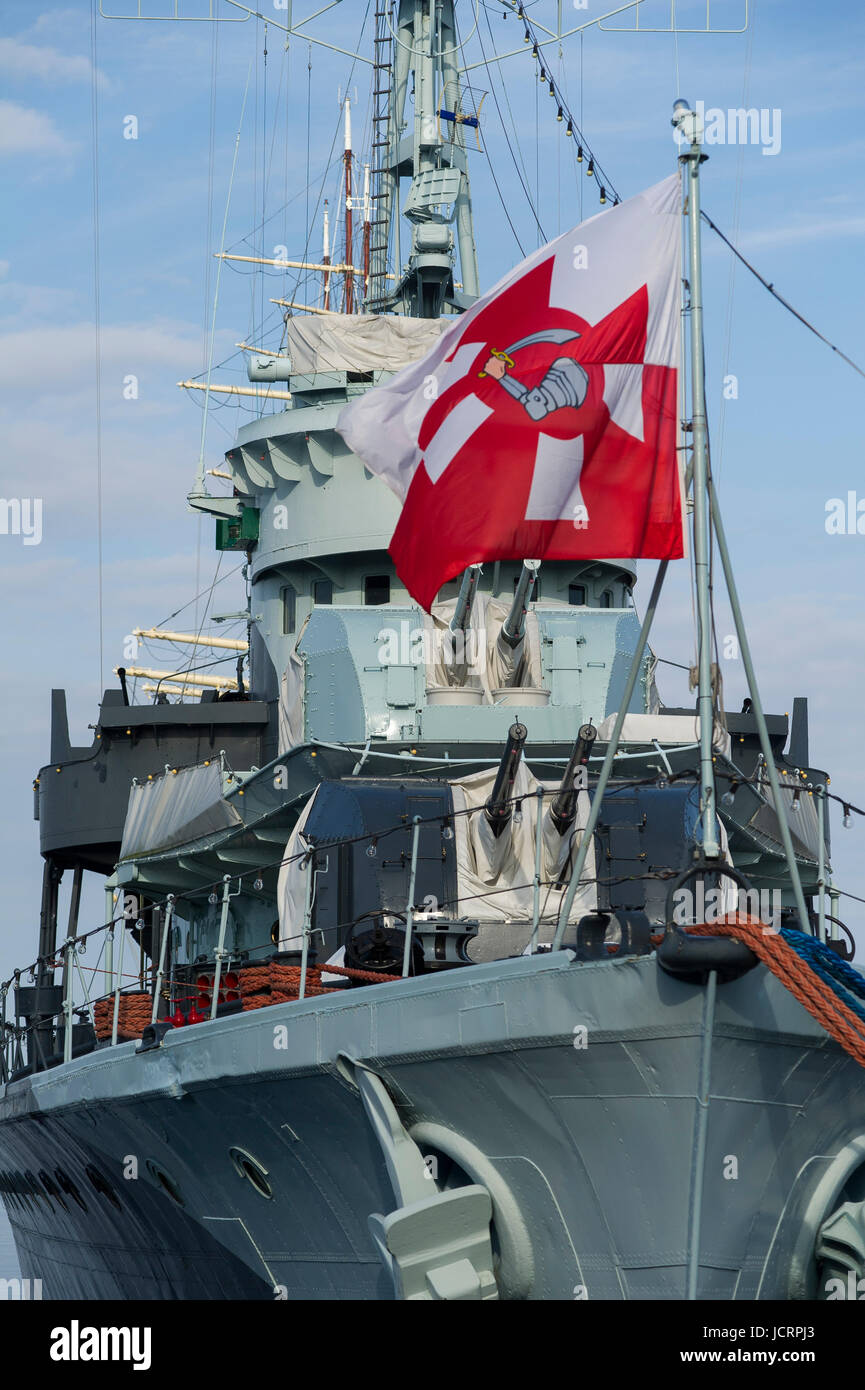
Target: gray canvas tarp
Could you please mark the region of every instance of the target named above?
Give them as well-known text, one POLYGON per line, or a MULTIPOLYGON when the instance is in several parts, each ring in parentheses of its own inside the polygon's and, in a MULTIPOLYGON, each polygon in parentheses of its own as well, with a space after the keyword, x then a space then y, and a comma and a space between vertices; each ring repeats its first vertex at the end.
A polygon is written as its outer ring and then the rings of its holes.
POLYGON ((421 319, 404 316, 327 314, 293 317, 287 323, 287 350, 290 357, 292 374, 311 374, 329 371, 369 372, 375 370, 397 371, 423 357, 438 341, 442 327, 448 320, 421 319))

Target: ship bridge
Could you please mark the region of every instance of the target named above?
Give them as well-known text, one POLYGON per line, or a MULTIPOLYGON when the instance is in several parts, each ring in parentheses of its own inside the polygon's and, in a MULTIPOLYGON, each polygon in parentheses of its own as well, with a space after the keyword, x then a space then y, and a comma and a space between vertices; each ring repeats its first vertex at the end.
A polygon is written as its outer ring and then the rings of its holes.
MULTIPOLYGON (((491 562, 472 576, 469 599, 460 607, 461 579, 444 586, 429 616, 417 606, 399 580, 387 549, 400 512, 398 500, 346 445, 336 427, 345 404, 428 352, 446 322, 397 316, 335 315, 289 320, 287 349, 282 355, 255 353, 248 362, 251 380, 287 383, 292 404, 284 411, 261 417, 242 429, 226 455, 233 498, 191 497, 193 507, 217 511, 217 547, 249 552, 251 692, 279 709, 280 749, 308 740, 499 743, 519 710, 531 713, 532 738, 545 742, 570 741, 577 725, 616 713, 640 628, 630 597, 636 574, 633 560, 548 562, 525 578, 521 561, 491 562)), ((630 708, 636 714, 658 709, 649 653, 630 708)))

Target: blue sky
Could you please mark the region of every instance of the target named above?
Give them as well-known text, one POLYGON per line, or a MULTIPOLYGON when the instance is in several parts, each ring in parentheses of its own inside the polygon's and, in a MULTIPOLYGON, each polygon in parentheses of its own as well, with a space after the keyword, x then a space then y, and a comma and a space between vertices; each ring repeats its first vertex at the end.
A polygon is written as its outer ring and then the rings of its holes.
MULTIPOLYGON (((125 633, 166 619, 213 579, 212 524, 192 517, 184 503, 198 457, 202 405, 174 384, 202 372, 236 135, 248 82, 225 245, 242 253, 304 255, 308 214, 337 190, 336 166, 322 183, 337 132, 339 92, 356 88, 355 145, 361 150, 368 104, 368 68, 325 50, 268 29, 266 77, 263 24, 174 24, 97 20, 94 80, 89 3, 43 10, 21 0, 5 0, 0 18, 0 163, 5 192, 0 257, 0 352, 3 496, 43 498, 42 544, 0 535, 4 661, 0 681, 6 812, 2 851, 6 927, 0 947, 1 975, 33 956, 39 901, 38 829, 30 819, 32 776, 48 756, 49 690, 66 686, 74 742, 88 743, 100 691, 121 659, 125 633), (98 111, 98 193, 102 424, 103 659, 99 664, 92 103, 98 111), (138 399, 123 399, 124 379, 138 378, 138 399), (138 121, 138 139, 122 137, 129 115, 138 121)), ((677 94, 722 109, 744 105, 781 111, 781 149, 768 157, 758 145, 717 145, 704 169, 703 206, 788 299, 848 354, 863 362, 865 183, 861 66, 865 19, 853 0, 816 7, 755 0, 748 32, 735 34, 586 33, 552 54, 552 67, 599 158, 623 196, 665 177, 676 165, 669 112, 677 94)), ((707 364, 714 465, 767 710, 790 711, 794 695, 811 696, 812 759, 832 772, 834 790, 865 806, 865 755, 859 727, 865 629, 865 535, 826 535, 827 499, 865 492, 860 425, 865 382, 778 306, 707 232, 705 246, 707 364), (723 378, 737 376, 738 399, 722 401, 723 378)), ((597 210, 596 190, 576 169, 573 150, 525 51, 501 66, 515 123, 507 132, 549 238, 597 210)), ((493 173, 525 251, 539 239, 495 110, 501 80, 478 68, 470 80, 487 95, 482 112, 486 152, 471 162, 482 286, 490 286, 521 257, 493 183, 493 173)), ((214 380, 246 381, 236 342, 278 344, 281 323, 270 296, 303 297, 317 290, 282 273, 225 267, 220 278, 214 380)), ((687 565, 679 565, 670 581, 652 645, 661 656, 687 663, 693 650, 687 565)), ((518 22, 493 3, 481 6, 468 60, 522 45, 518 22)), ((865 897, 862 819, 846 832, 833 814, 839 885, 865 897)), ((347 0, 310 31, 351 50, 361 32, 366 0, 347 0)), ((206 440, 206 466, 216 468, 251 403, 212 407, 206 440)), ((745 689, 740 662, 723 664, 727 705, 738 710, 745 689)), ((675 671, 661 667, 661 694, 669 704, 688 700, 675 671)), ((741 24, 744 4, 723 0, 711 9, 717 23, 741 24)), ((217 612, 242 606, 235 576, 220 584, 217 612)), ((540 23, 555 20, 556 0, 538 0, 528 11, 540 23)), ((588 7, 562 6, 578 23, 603 12, 592 0, 588 7)), ((101 896, 90 888, 81 925, 101 913, 101 896)), ((726 603, 718 596, 718 634, 733 632, 726 603)), ((473 3, 460 6, 464 34, 473 26, 473 3)), ((636 600, 642 606, 652 565, 645 563, 636 600)), ((865 923, 858 903, 843 910, 850 924, 865 923)), ((665 9, 647 0, 644 25, 665 9)), ((195 618, 194 606, 173 621, 182 628, 195 618)), ((320 217, 309 245, 320 253, 320 217)))

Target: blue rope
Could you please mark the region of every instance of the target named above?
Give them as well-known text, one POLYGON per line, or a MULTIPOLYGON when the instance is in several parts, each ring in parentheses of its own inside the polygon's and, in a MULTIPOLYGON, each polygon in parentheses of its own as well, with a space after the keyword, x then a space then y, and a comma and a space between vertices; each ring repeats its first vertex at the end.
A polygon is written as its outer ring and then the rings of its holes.
POLYGON ((786 942, 796 953, 832 990, 861 1020, 865 1023, 865 1008, 857 999, 865 999, 865 978, 832 950, 814 937, 795 929, 782 928, 780 934, 786 942))

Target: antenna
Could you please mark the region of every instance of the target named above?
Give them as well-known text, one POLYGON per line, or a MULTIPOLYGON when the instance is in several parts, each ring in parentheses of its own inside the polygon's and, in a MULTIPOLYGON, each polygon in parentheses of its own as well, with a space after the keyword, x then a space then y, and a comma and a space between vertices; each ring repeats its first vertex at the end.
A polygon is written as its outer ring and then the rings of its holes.
MULTIPOLYGON (((535 40, 531 52, 538 58, 544 49, 557 46, 565 39, 596 26, 602 32, 628 34, 656 33, 733 34, 745 32, 749 26, 749 0, 737 0, 741 25, 713 24, 712 11, 713 0, 705 0, 701 10, 705 15, 705 22, 699 25, 680 24, 676 11, 677 0, 652 0, 652 10, 645 9, 650 0, 626 0, 601 14, 572 25, 564 21, 563 7, 560 2, 555 28, 529 22, 520 0, 503 0, 510 10, 522 20, 525 34, 529 35, 522 45, 462 66, 459 71, 462 76, 478 67, 488 71, 491 65, 526 52, 525 43, 535 40), (633 16, 633 23, 604 23, 622 15, 633 16), (655 15, 661 23, 642 23, 642 14, 655 15)), ((714 0, 715 14, 726 5, 725 15, 730 11, 730 0, 714 0)), ((575 1, 575 8, 588 9, 587 5, 575 1)), ((227 0, 233 5, 237 0, 227 0)))

